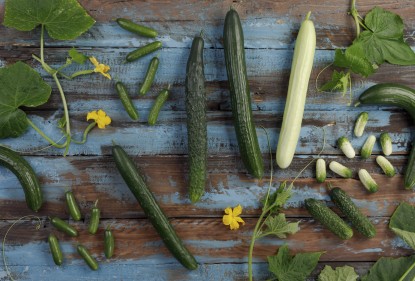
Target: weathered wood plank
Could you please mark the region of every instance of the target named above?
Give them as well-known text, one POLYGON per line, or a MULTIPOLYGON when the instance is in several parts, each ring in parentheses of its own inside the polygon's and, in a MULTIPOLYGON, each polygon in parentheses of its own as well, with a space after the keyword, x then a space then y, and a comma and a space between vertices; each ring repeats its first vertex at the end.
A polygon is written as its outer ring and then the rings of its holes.
MULTIPOLYGON (((226 207, 241 204, 244 208, 244 214, 248 216, 259 216, 259 200, 265 196, 268 186, 268 176, 261 181, 255 180, 248 176, 239 157, 222 155, 209 158, 208 181, 205 194, 199 203, 192 205, 188 199, 187 182, 187 156, 149 156, 135 157, 134 160, 146 176, 148 185, 169 217, 220 217, 226 207)), ((27 157, 41 180, 45 203, 39 215, 57 215, 68 218, 67 208, 64 199, 65 189, 72 189, 81 206, 84 215, 88 214, 91 206, 95 200, 99 199, 103 218, 129 218, 144 217, 141 209, 119 174, 111 157, 91 157, 81 156, 61 158, 27 157)), ((380 190, 374 194, 368 194, 357 178, 347 180, 338 178, 329 171, 328 177, 332 184, 342 186, 354 199, 357 204, 367 215, 389 217, 401 201, 415 202, 414 192, 404 190, 402 174, 387 179, 373 159, 364 161, 360 159, 348 160, 334 156, 323 156, 328 162, 334 159, 352 168, 356 172, 361 168, 367 169, 379 184, 380 190)), ((303 200, 309 197, 330 201, 324 184, 317 183, 314 179, 314 163, 301 176, 295 184, 293 195, 287 205, 287 217, 308 217, 309 215, 303 207, 303 200)), ((0 203, 2 207, 1 219, 10 219, 30 212, 24 201, 23 191, 18 181, 11 172, 0 167, 0 203)), ((311 157, 295 157, 291 169, 283 170, 277 169, 274 175, 274 183, 293 179, 304 166, 310 161, 311 157)), ((401 174, 406 164, 406 157, 389 157, 392 163, 401 174)), ((264 165, 269 166, 269 160, 264 165)))
MULTIPOLYGON (((332 1, 318 1, 312 5, 299 0, 287 1, 198 1, 194 0, 178 3, 174 1, 115 1, 82 0, 81 3, 97 21, 96 25, 90 29, 87 33, 76 40, 70 41, 61 41, 47 40, 47 46, 69 46, 105 47, 109 46, 116 47, 136 46, 149 41, 121 29, 114 21, 117 17, 126 17, 153 27, 158 30, 165 47, 188 48, 193 36, 200 33, 203 28, 206 40, 206 46, 210 48, 222 48, 223 21, 226 13, 231 5, 237 9, 242 20, 245 38, 245 47, 250 48, 292 48, 300 24, 309 9, 313 12, 312 17, 316 27, 318 48, 329 49, 348 46, 355 36, 353 19, 347 14, 350 8, 349 1, 340 0, 332 1)), ((410 44, 414 45, 413 28, 411 24, 414 20, 415 9, 410 0, 404 1, 358 1, 358 8, 362 15, 376 5, 392 11, 402 16, 406 25, 405 37, 410 44)), ((1 27, 2 40, 0 46, 18 45, 23 46, 33 46, 39 44, 39 30, 25 33, 1 27)), ((0 0, 0 20, 2 21, 4 5, 4 0, 0 0)))
MULTIPOLYGON (((79 243, 84 244, 101 263, 105 261, 103 250, 103 233, 106 225, 111 224, 116 240, 114 256, 114 260, 123 261, 133 260, 140 265, 176 263, 179 268, 179 263, 174 259, 165 247, 151 224, 145 219, 123 220, 101 220, 101 226, 96 235, 90 235, 87 231, 87 224, 70 222, 79 230, 79 238, 70 238, 61 233, 57 233, 46 221, 39 231, 34 230, 34 225, 30 222, 25 222, 15 226, 7 240, 7 253, 10 265, 52 265, 52 261, 46 241, 48 235, 52 232, 56 234, 61 243, 68 264, 79 263, 80 258, 75 252, 75 246, 79 243), (24 251, 31 254, 23 255, 24 251)), ((354 237, 346 242, 340 239, 313 220, 307 219, 302 219, 300 224, 301 230, 287 239, 280 239, 272 237, 256 241, 254 252, 254 262, 264 261, 266 257, 275 253, 278 247, 286 243, 293 253, 315 251, 327 251, 319 260, 324 261, 374 261, 383 256, 391 256, 396 257, 411 254, 411 249, 388 228, 388 219, 372 219, 377 229, 376 237, 368 239, 355 232, 354 237)), ((251 232, 257 219, 245 218, 245 224, 239 231, 231 231, 222 224, 221 218, 195 218, 193 219, 176 219, 170 220, 178 234, 195 257, 199 263, 224 263, 247 262, 247 254, 249 246, 251 232), (208 230, 210 235, 205 235, 208 230)), ((0 226, 0 233, 4 233, 10 225, 10 221, 1 221, 0 226)))

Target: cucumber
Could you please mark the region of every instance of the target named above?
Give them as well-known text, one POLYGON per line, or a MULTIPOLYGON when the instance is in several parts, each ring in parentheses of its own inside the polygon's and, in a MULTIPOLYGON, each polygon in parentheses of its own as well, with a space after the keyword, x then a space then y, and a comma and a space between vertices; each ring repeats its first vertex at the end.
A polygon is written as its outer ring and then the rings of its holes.
POLYGON ((150 111, 148 119, 148 124, 152 126, 156 124, 158 116, 162 106, 163 106, 169 96, 170 84, 169 87, 167 89, 163 89, 158 95, 150 111))
POLYGON ((123 149, 119 145, 114 145, 112 149, 112 155, 115 161, 118 170, 129 188, 152 224, 161 237, 166 246, 177 260, 185 267, 192 270, 196 269, 198 265, 194 257, 186 248, 156 201, 156 199, 148 188, 143 178, 138 171, 134 163, 123 149))
POLYGON ((5 167, 11 171, 18 179, 23 189, 27 206, 32 210, 36 212, 41 208, 43 202, 43 198, 39 182, 37 178, 35 173, 30 165, 24 158, 14 151, 10 149, 0 145, 0 165, 5 167))
POLYGON ((155 57, 151 60, 146 73, 145 78, 141 86, 139 91, 139 95, 145 95, 149 90, 154 80, 156 72, 157 72, 159 63, 159 59, 156 57, 155 57))
POLYGON ((206 104, 205 81, 204 73, 203 54, 204 42, 202 36, 196 36, 193 41, 187 63, 185 87, 185 97, 187 120, 188 149, 189 157, 189 195, 192 202, 197 202, 205 192, 206 179, 207 175, 207 135, 206 104))
POLYGON ((127 62, 131 62, 136 60, 155 51, 156 51, 162 47, 162 43, 160 41, 156 41, 151 43, 150 43, 139 48, 127 54, 126 59, 127 62))
POLYGON ((139 119, 139 115, 132 101, 131 100, 127 90, 125 86, 122 82, 117 82, 115 86, 116 86, 117 93, 118 93, 122 103, 126 111, 132 120, 137 120, 139 119))
POLYGON ((98 270, 99 266, 97 261, 96 260, 90 253, 86 247, 82 245, 78 245, 77 247, 77 251, 79 255, 83 258, 85 262, 90 268, 90 269, 95 271, 98 270))
POLYGON ((329 208, 322 202, 312 198, 310 198, 305 200, 305 207, 313 217, 326 227, 332 232, 340 238, 344 240, 352 238, 353 234, 353 231, 348 224, 343 221, 336 213, 329 208))
MULTIPOLYGON (((404 109, 409 113, 413 120, 415 120, 415 89, 403 85, 392 83, 384 83, 375 85, 369 88, 360 95, 357 105, 362 104, 389 105, 396 106, 400 107, 404 109)), ((405 174, 404 183, 406 189, 411 189, 415 187, 415 146, 413 142, 405 174)))
POLYGON ((300 133, 307 93, 309 81, 313 64, 314 56, 316 45, 316 35, 313 22, 309 19, 311 12, 309 12, 301 25, 295 45, 287 96, 277 148, 276 159, 278 166, 283 169, 288 167, 291 163, 294 156, 300 133))
POLYGON ((54 234, 49 234, 48 239, 48 241, 52 256, 55 264, 59 266, 62 265, 63 261, 63 255, 60 247, 59 242, 57 238, 54 234))
POLYGON ((261 179, 264 172, 263 161, 257 138, 251 107, 251 100, 246 68, 245 57, 243 32, 238 13, 232 7, 226 14, 224 29, 224 41, 225 61, 229 83, 230 97, 235 130, 242 160, 248 172, 256 178, 261 179))
POLYGON ((344 190, 338 187, 331 188, 331 185, 329 185, 329 195, 332 200, 335 204, 340 210, 350 221, 357 231, 369 238, 373 238, 376 234, 376 230, 374 226, 371 222, 358 208, 344 190))
POLYGON ((157 36, 158 35, 157 31, 151 28, 141 25, 137 24, 130 20, 122 18, 118 18, 116 21, 120 27, 124 29, 142 36, 153 38, 157 36))

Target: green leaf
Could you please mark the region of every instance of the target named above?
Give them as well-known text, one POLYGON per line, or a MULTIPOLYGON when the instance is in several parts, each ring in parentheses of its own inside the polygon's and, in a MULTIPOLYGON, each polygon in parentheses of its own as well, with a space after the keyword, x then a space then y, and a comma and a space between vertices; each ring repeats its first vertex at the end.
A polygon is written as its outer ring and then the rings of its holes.
POLYGON ((362 44, 355 42, 350 46, 346 49, 344 53, 338 48, 335 52, 334 65, 339 67, 350 68, 353 72, 361 75, 365 77, 369 76, 375 72, 375 70, 371 62, 366 58, 364 50, 362 44))
POLYGON ((277 213, 284 205, 291 196, 292 194, 292 187, 286 188, 286 183, 284 180, 274 192, 269 195, 268 200, 265 198, 261 201, 263 205, 263 210, 269 208, 273 205, 275 205, 271 208, 270 213, 277 213))
POLYGON ((44 25, 51 38, 62 40, 71 40, 76 38, 89 29, 95 22, 95 21, 83 8, 76 0, 6 0, 5 13, 3 24, 8 27, 11 27, 21 31, 30 31, 40 25, 44 25))
MULTIPOLYGON (((362 277, 361 281, 384 281, 401 280, 401 278, 410 268, 414 264, 415 260, 415 256, 410 256, 408 257, 392 258, 388 258, 382 257, 375 263, 366 275, 362 277)), ((411 270, 405 277, 402 281, 411 281, 415 276, 415 270, 411 270)))
POLYGON ((268 256, 269 271, 272 272, 279 281, 303 281, 309 276, 316 266, 318 262, 320 257, 324 252, 302 253, 296 254, 294 257, 289 255, 289 250, 287 245, 282 245, 276 255, 272 256, 268 256))
POLYGON ((43 104, 48 101, 51 93, 51 87, 45 83, 39 74, 29 66, 22 62, 18 62, 10 66, 0 69, 0 138, 17 137, 25 132, 28 126, 27 118, 25 112, 18 108, 22 106, 31 107, 35 107, 43 104))
POLYGON ((357 39, 357 41, 363 44, 366 56, 371 62, 375 62, 379 65, 386 61, 392 64, 403 65, 411 65, 415 64, 415 54, 407 43, 403 39, 404 24, 400 16, 391 12, 385 10, 379 7, 374 7, 366 16, 364 22, 368 29, 362 32, 357 39))
POLYGON ((343 71, 339 72, 338 73, 335 69, 334 71, 331 80, 324 84, 319 90, 320 91, 341 91, 343 95, 344 96, 347 92, 349 88, 350 75, 350 71, 345 73, 343 71))
POLYGON ((403 201, 397 208, 394 212, 392 216, 389 224, 389 228, 393 231, 400 237, 413 249, 415 249, 415 223, 414 225, 415 217, 415 207, 403 201))
POLYGON ((356 281, 359 276, 356 273, 353 267, 347 266, 340 267, 336 267, 335 270, 330 266, 328 265, 327 264, 321 272, 318 278, 318 281, 356 281))
POLYGON ((294 223, 290 223, 286 221, 286 219, 285 214, 281 213, 275 216, 268 216, 266 220, 265 219, 265 224, 267 227, 263 232, 268 234, 269 235, 271 234, 276 236, 279 238, 286 238, 288 234, 294 234, 299 231, 299 221, 294 223))
POLYGON ((72 60, 73 61, 79 64, 84 64, 85 62, 88 58, 89 57, 79 52, 73 47, 72 49, 68 51, 68 53, 72 60))

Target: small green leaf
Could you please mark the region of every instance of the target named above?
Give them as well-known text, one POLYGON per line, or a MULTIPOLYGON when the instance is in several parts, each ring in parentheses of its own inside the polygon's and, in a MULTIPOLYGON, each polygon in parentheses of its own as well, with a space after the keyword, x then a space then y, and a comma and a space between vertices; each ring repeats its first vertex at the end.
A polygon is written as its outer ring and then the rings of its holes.
POLYGON ((25 112, 18 108, 22 106, 31 107, 36 107, 43 104, 48 101, 51 93, 51 87, 45 83, 39 74, 29 66, 22 62, 18 62, 5 68, 0 68, 0 138, 17 137, 24 133, 28 126, 27 118, 25 112))
POLYGON ((321 272, 318 278, 318 281, 356 281, 359 276, 356 273, 353 267, 347 266, 340 267, 336 267, 335 270, 330 266, 328 265, 327 264, 321 272))
POLYGON ((405 277, 404 279, 401 279, 408 269, 412 266, 415 261, 415 256, 408 256, 410 257, 391 258, 381 257, 372 267, 366 275, 361 278, 362 281, 389 281, 396 280, 411 281, 415 276, 415 270, 410 271, 405 277))
POLYGON ((394 212, 392 216, 389 224, 389 228, 393 231, 400 237, 413 249, 415 249, 415 226, 414 222, 415 218, 415 207, 403 201, 397 208, 394 212))
POLYGON ((271 208, 270 213, 277 213, 284 205, 291 196, 292 194, 292 187, 286 188, 286 182, 282 182, 276 191, 269 195, 268 200, 265 198, 261 201, 263 205, 263 210, 269 208, 273 205, 275 205, 271 208))
POLYGON ((84 64, 85 62, 88 58, 89 57, 79 52, 73 47, 72 49, 68 51, 68 53, 72 60, 73 61, 79 64, 84 64))
POLYGON ((385 10, 379 7, 374 7, 366 16, 364 22, 368 29, 362 32, 357 39, 364 47, 365 55, 370 61, 378 64, 379 65, 386 61, 392 64, 403 65, 411 65, 415 64, 415 54, 407 43, 403 40, 404 25, 402 20, 399 15, 393 13, 385 10))
POLYGON ((65 128, 67 121, 66 123, 66 119, 64 115, 63 117, 58 120, 58 128, 62 129, 65 128))
POLYGON ((4 21, 3 25, 22 31, 30 31, 40 25, 44 25, 51 38, 62 40, 71 40, 76 38, 89 29, 96 21, 90 16, 89 16, 82 6, 75 0, 6 0, 4 21))
POLYGON ((286 238, 288 234, 294 234, 299 231, 299 222, 292 223, 286 222, 286 218, 284 213, 281 213, 275 216, 268 216, 266 220, 265 221, 265 225, 268 227, 262 232, 277 236, 279 238, 286 238))
POLYGON ((340 67, 349 68, 355 73, 360 74, 365 77, 369 76, 375 72, 375 70, 371 62, 366 58, 364 50, 362 44, 358 43, 359 42, 355 42, 350 46, 348 47, 344 53, 337 48, 335 52, 334 65, 340 67))
POLYGON ((303 281, 309 276, 316 266, 318 262, 320 257, 324 252, 302 253, 296 254, 294 257, 289 255, 289 250, 287 245, 282 245, 278 251, 277 255, 272 256, 268 256, 269 271, 272 272, 279 281, 303 281))
POLYGON ((350 86, 349 84, 350 78, 350 72, 348 72, 344 73, 343 71, 339 72, 338 73, 335 69, 334 71, 331 80, 324 84, 319 90, 320 91, 341 91, 343 96, 346 94, 350 86))

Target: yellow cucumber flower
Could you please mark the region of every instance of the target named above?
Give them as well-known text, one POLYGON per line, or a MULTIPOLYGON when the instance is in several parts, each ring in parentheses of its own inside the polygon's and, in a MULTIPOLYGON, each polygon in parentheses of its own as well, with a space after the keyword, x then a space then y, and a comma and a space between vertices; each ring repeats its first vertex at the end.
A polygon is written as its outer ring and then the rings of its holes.
POLYGON ((110 67, 107 65, 99 63, 95 57, 91 56, 89 58, 91 62, 95 67, 94 72, 99 73, 100 73, 105 77, 111 80, 111 78, 110 74, 106 73, 110 70, 110 67))
POLYGON ((239 228, 239 223, 245 224, 245 223, 242 218, 239 217, 239 214, 240 216, 242 212, 242 208, 241 205, 239 205, 234 208, 228 207, 224 210, 225 214, 223 217, 223 224, 225 225, 229 225, 231 230, 235 230, 239 228))
POLYGON ((95 121, 100 129, 104 129, 107 124, 108 126, 111 122, 111 118, 110 117, 106 115, 105 111, 101 110, 93 111, 89 112, 87 115, 87 121, 91 119, 95 121))

